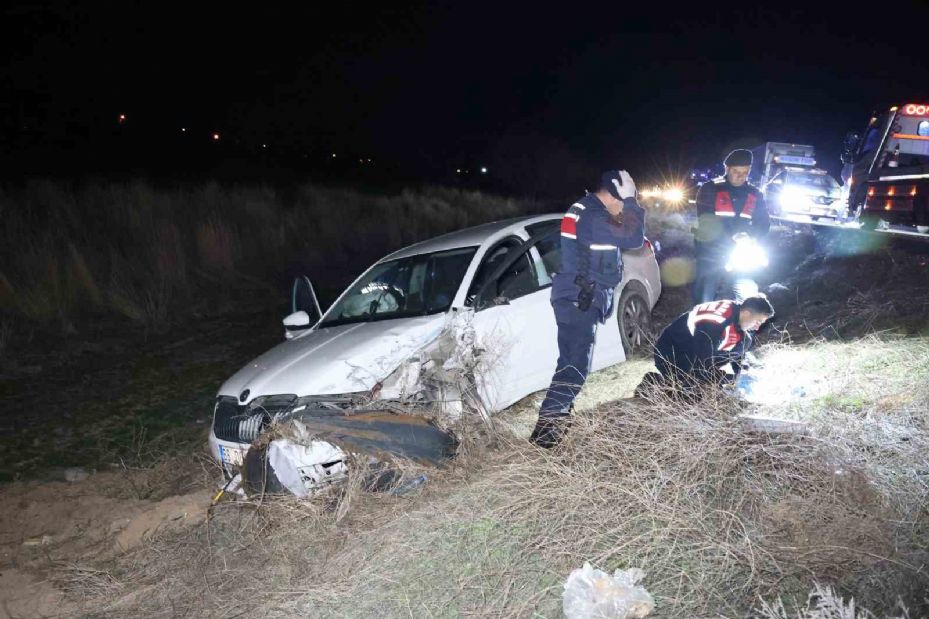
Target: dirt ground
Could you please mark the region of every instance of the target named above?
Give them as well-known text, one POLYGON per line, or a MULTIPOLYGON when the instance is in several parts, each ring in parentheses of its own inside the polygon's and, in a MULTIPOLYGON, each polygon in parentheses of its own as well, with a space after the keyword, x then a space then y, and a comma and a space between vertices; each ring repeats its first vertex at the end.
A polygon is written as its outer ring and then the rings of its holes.
POLYGON ((121 475, 104 472, 80 482, 32 482, 8 484, 0 490, 0 569, 0 618, 69 616, 75 610, 64 598, 64 592, 50 582, 48 575, 58 567, 67 566, 80 572, 82 564, 96 562, 137 547, 155 533, 181 527, 205 518, 212 494, 208 487, 154 501, 121 497, 118 491, 126 482, 121 475))
MULTIPOLYGON (((74 574, 139 545, 156 532, 180 528, 203 521, 215 489, 216 471, 201 457, 212 400, 219 383, 246 360, 279 340, 278 316, 266 309, 185 326, 159 337, 132 337, 70 343, 66 350, 4 361, 0 367, 0 394, 3 398, 0 501, 0 618, 72 616, 75 610, 59 577, 53 583, 50 575, 65 566, 74 574)), ((772 236, 772 269, 761 283, 768 291, 779 315, 761 340, 799 342, 818 338, 838 339, 891 329, 906 334, 929 335, 929 244, 830 230, 812 231, 808 228, 776 230, 772 236)), ((689 288, 667 284, 653 321, 660 328, 689 307, 689 288)), ((687 246, 671 244, 664 259, 687 259, 687 246)), ((100 587, 107 587, 105 575, 99 576, 100 587)))
POLYGON ((218 476, 204 452, 213 399, 219 384, 245 361, 274 344, 280 338, 279 319, 273 308, 250 308, 194 324, 178 325, 168 333, 155 334, 103 328, 91 338, 71 337, 0 360, 0 395, 4 404, 0 427, 0 618, 73 616, 60 582, 53 586, 49 576, 62 568, 77 569, 134 548, 153 534, 203 520, 218 476))

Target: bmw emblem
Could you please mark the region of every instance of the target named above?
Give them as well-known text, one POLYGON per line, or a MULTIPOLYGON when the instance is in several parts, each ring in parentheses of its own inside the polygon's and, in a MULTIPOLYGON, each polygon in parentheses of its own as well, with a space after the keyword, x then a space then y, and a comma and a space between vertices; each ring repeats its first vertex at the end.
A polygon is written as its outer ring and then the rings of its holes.
POLYGON ((246 389, 240 394, 239 398, 240 402, 244 403, 247 400, 250 393, 250 390, 246 389))

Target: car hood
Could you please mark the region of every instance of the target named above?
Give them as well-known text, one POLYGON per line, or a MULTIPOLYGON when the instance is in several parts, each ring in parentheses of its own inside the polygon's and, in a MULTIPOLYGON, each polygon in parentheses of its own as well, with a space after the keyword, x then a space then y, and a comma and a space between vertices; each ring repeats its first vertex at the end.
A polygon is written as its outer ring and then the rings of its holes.
POLYGON ((280 394, 311 395, 332 395, 366 391, 386 377, 411 355, 439 336, 445 324, 446 314, 389 320, 350 324, 315 330, 292 340, 283 342, 246 365, 222 385, 218 395, 234 396, 244 403, 259 396, 280 394), (243 401, 239 396, 246 390, 250 391, 243 401))
POLYGON ((826 197, 834 199, 839 199, 841 195, 841 188, 835 189, 819 188, 800 185, 789 185, 791 192, 797 195, 802 195, 814 199, 820 197, 826 197))

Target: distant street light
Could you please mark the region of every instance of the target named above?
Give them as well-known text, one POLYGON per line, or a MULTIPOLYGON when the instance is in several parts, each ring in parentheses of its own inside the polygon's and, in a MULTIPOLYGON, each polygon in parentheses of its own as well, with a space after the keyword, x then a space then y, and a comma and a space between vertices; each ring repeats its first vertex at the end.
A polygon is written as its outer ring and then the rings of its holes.
POLYGON ((213 141, 219 141, 221 136, 220 137, 220 133, 216 132, 212 134, 212 137, 213 141))
POLYGON ((456 173, 459 174, 461 173, 461 169, 459 168, 460 169, 456 169, 456 173))
POLYGON ((482 174, 486 174, 488 170, 487 169, 486 167, 481 167, 480 171, 481 171, 482 174))
POLYGON ((123 124, 126 122, 127 118, 125 114, 119 114, 118 119, 119 124, 123 124))
POLYGON ((332 153, 331 157, 334 158, 338 157, 337 156, 336 153, 332 153))
POLYGON ((186 132, 186 127, 182 127, 181 130, 181 132, 186 132))

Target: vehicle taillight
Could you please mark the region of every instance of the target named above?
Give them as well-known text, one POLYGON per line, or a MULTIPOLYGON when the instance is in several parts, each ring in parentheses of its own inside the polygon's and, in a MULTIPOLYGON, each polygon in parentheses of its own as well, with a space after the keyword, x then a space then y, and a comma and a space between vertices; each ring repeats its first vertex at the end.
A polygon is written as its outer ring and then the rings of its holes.
POLYGON ((903 115, 912 116, 925 116, 929 111, 929 105, 921 104, 908 104, 904 106, 902 111, 903 115))

